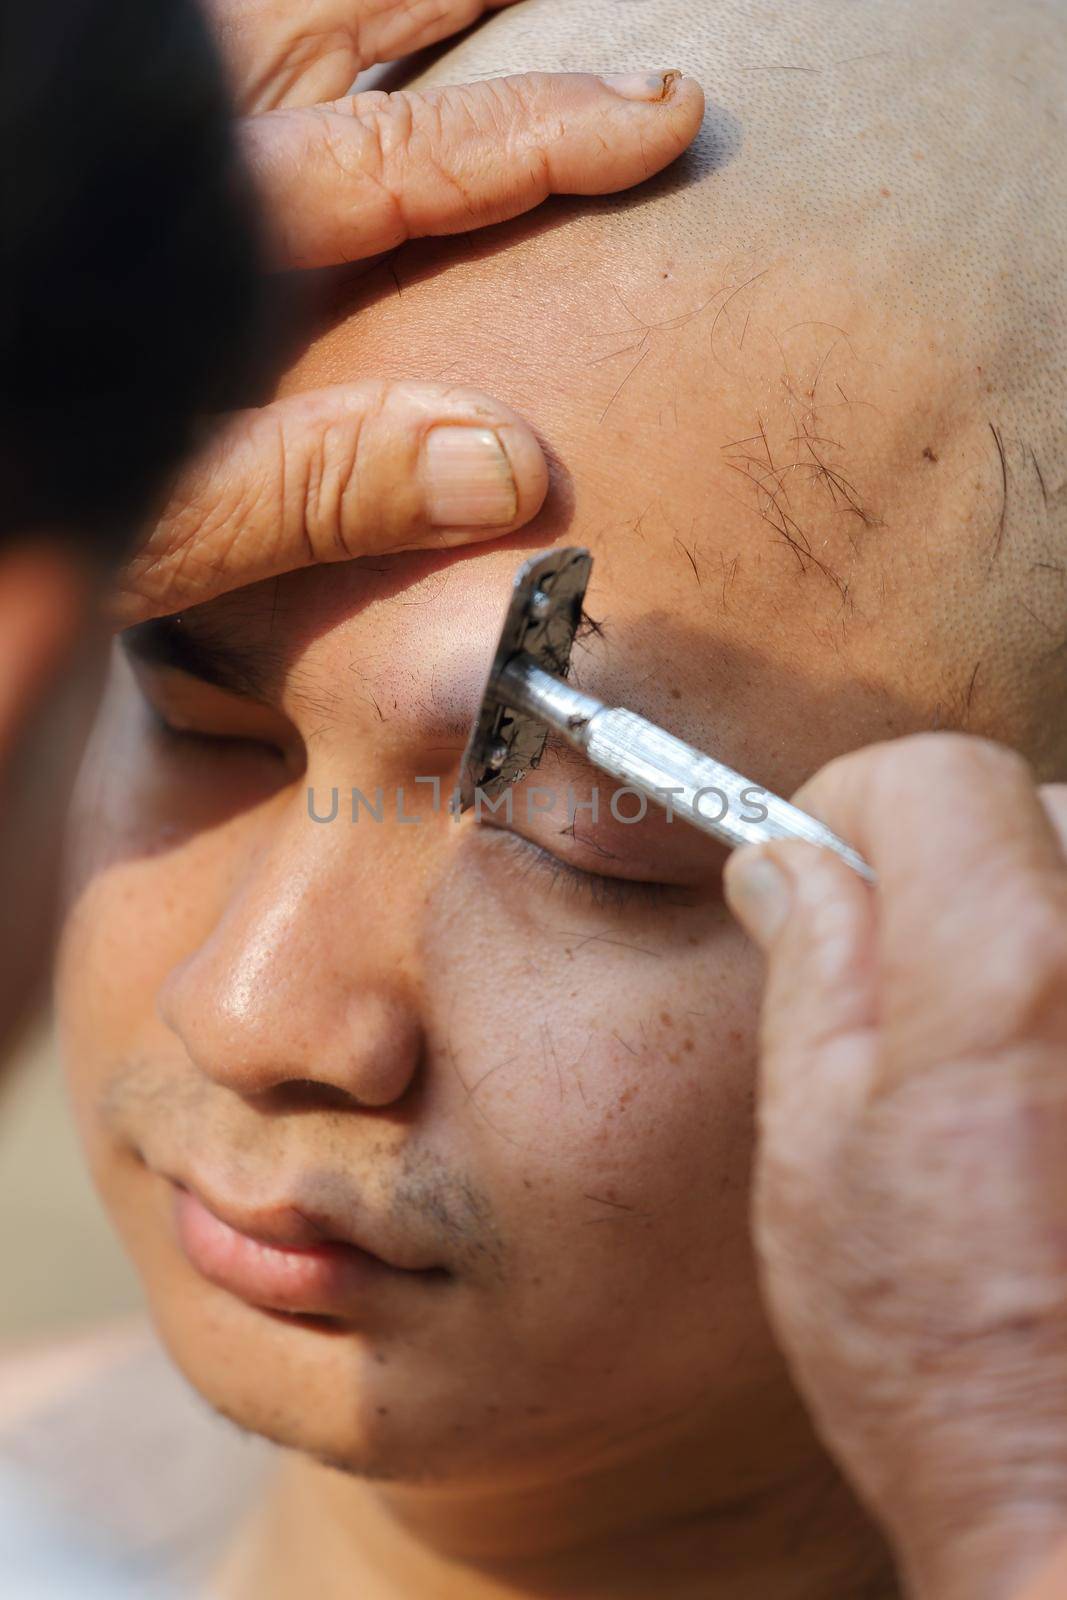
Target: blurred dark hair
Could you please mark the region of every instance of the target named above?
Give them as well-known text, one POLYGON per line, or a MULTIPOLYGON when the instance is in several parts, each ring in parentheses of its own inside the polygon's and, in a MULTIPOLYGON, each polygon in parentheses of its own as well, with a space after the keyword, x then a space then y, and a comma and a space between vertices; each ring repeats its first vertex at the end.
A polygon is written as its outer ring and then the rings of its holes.
POLYGON ((73 534, 105 555, 117 555, 161 493, 166 475, 189 445, 198 415, 246 399, 266 375, 267 282, 260 268, 255 206, 236 157, 228 95, 205 22, 191 0, 0 0, 0 539, 45 529, 73 534))

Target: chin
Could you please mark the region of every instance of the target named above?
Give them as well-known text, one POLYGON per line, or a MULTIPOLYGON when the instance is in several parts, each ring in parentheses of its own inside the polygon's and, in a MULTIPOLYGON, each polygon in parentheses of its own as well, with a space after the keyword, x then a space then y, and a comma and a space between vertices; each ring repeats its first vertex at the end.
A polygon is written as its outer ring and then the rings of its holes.
POLYGON ((149 1286, 152 1317, 174 1363, 209 1405, 239 1428, 346 1474, 375 1481, 425 1485, 478 1478, 484 1471, 498 1472, 513 1443, 494 1442, 457 1396, 442 1396, 439 1387, 444 1371, 434 1372, 428 1384, 401 1355, 379 1348, 366 1334, 260 1310, 206 1284, 162 1292, 149 1286))

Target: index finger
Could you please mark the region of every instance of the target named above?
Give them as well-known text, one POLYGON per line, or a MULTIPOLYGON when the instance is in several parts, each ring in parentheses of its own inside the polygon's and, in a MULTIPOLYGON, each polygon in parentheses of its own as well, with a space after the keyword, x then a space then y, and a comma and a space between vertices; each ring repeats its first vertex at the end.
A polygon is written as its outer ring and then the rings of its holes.
POLYGON ((304 0, 298 5, 264 7, 262 0, 207 0, 207 9, 228 67, 232 90, 242 111, 265 111, 288 105, 311 105, 344 95, 365 68, 416 53, 470 27, 486 13, 513 5, 516 0, 433 0, 413 5, 412 0, 304 0))
POLYGON ((643 72, 608 80, 582 73, 529 73, 462 86, 387 94, 371 91, 308 110, 280 110, 245 119, 243 133, 246 155, 261 195, 278 265, 296 268, 316 268, 361 260, 391 250, 410 238, 463 232, 516 217, 554 194, 602 195, 627 188, 668 166, 696 136, 704 110, 700 86, 677 72, 643 72))

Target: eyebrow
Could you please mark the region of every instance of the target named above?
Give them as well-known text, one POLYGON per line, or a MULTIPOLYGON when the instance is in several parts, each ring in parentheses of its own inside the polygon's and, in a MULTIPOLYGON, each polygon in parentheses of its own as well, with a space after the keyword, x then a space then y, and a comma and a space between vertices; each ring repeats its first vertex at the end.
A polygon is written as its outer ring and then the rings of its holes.
MULTIPOLYGON (((276 703, 286 670, 284 658, 260 647, 245 649, 206 633, 202 627, 191 627, 183 615, 177 614, 132 626, 119 634, 119 641, 128 656, 148 666, 179 671, 239 696, 270 704, 276 703)), ((290 687, 290 691, 328 725, 336 718, 336 704, 325 701, 322 693, 309 693, 290 687)), ((437 732, 440 737, 465 741, 471 729, 470 716, 462 712, 443 721, 437 732)), ((389 721, 371 695, 371 702, 382 721, 389 721)))
MULTIPOLYGON (((147 666, 178 671, 232 694, 270 704, 276 701, 287 670, 284 655, 260 644, 244 648, 209 631, 203 621, 178 613, 133 625, 119 633, 119 643, 130 658, 147 666)), ((444 717, 436 731, 440 737, 464 742, 472 728, 471 715, 463 711, 444 717)), ((563 764, 583 765, 583 759, 563 741, 550 734, 545 753, 563 764)), ((578 643, 592 636, 603 639, 605 626, 583 610, 575 638, 578 643)), ((297 691, 296 699, 304 699, 320 717, 328 711, 320 695, 304 696, 297 691)), ((370 699, 381 721, 388 721, 372 694, 370 699)))
POLYGON ((129 656, 147 665, 177 670, 233 693, 262 700, 267 698, 275 675, 258 657, 189 628, 182 614, 150 620, 127 629, 119 636, 122 646, 129 656))

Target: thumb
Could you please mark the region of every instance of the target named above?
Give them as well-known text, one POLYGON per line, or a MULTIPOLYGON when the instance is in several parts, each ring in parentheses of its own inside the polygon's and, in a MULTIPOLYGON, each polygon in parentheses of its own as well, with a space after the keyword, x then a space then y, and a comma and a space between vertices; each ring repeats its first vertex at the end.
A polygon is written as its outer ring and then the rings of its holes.
POLYGON ((258 410, 234 414, 178 476, 160 519, 125 568, 111 605, 112 621, 125 626, 201 603, 233 589, 312 565, 419 548, 440 548, 500 537, 527 523, 540 509, 548 487, 547 465, 535 435, 515 412, 479 391, 448 384, 368 380, 287 397, 258 410))
POLYGON ((767 956, 767 972, 761 1019, 761 1102, 763 1119, 781 1117, 787 1128, 798 1115, 829 1140, 843 1113, 862 1104, 872 1077, 876 990, 875 948, 876 944, 875 891, 833 852, 799 841, 777 841, 772 844, 748 846, 732 854, 724 871, 726 899, 738 920, 767 956))

